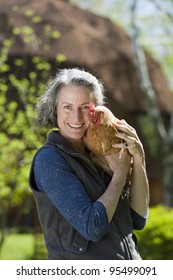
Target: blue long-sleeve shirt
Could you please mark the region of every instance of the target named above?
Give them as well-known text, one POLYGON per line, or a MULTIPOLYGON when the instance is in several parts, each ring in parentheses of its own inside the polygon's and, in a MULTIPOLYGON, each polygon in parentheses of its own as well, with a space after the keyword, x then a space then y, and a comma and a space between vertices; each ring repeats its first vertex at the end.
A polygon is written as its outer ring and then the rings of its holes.
POLYGON ((61 154, 51 148, 45 148, 39 152, 39 153, 36 157, 34 164, 34 168, 35 180, 40 191, 44 191, 55 206, 70 224, 86 238, 86 239, 96 241, 100 239, 109 229, 109 225, 107 216, 105 208, 102 203, 97 201, 93 203, 89 198, 85 189, 83 185, 75 174, 74 175, 61 154))
MULTIPOLYGON (((103 235, 110 230, 110 225, 108 221, 106 210, 103 204, 98 201, 92 202, 89 197, 83 185, 77 176, 72 171, 63 157, 61 153, 50 147, 40 150, 35 159, 34 164, 34 168, 35 180, 39 191, 44 191, 55 206, 65 218, 78 232, 88 240, 96 241, 100 240, 103 235)), ((138 229, 143 228, 146 221, 146 219, 137 214, 133 209, 130 209, 132 217, 133 223, 134 228, 138 229)))

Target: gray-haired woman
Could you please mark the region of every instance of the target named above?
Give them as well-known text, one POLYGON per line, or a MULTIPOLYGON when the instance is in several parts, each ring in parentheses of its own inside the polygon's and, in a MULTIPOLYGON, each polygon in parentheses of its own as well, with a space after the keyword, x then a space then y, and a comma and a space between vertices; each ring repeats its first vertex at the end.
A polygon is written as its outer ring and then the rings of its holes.
POLYGON ((46 245, 50 259, 79 259, 83 260, 130 259, 141 259, 137 247, 136 239, 133 233, 133 229, 141 229, 145 226, 148 209, 148 184, 145 167, 144 154, 141 143, 133 128, 123 121, 119 123, 119 137, 130 137, 130 130, 133 130, 133 144, 130 152, 134 163, 131 188, 132 200, 123 195, 123 191, 130 166, 130 155, 126 148, 121 151, 121 157, 117 154, 106 157, 113 173, 112 177, 93 164, 83 142, 83 138, 90 123, 89 112, 90 104, 100 105, 104 104, 104 89, 102 83, 93 75, 83 70, 75 68, 60 70, 49 84, 37 107, 37 118, 40 125, 58 129, 51 131, 46 142, 38 151, 34 157, 30 174, 30 185, 36 200, 40 222, 44 235, 46 245))

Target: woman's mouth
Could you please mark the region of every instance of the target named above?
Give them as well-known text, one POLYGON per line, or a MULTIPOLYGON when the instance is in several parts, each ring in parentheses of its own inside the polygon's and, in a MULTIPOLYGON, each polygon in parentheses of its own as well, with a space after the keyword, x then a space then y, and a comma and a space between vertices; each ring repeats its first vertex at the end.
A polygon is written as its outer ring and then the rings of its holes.
POLYGON ((68 126, 72 128, 77 129, 81 128, 84 124, 72 124, 68 123, 68 126))

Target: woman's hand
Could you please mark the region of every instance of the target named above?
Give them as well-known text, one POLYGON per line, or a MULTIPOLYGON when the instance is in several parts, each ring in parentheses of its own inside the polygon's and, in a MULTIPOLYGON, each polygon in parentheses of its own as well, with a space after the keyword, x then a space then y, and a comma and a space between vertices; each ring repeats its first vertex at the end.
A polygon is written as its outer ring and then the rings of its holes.
POLYGON ((105 156, 106 159, 113 173, 111 181, 106 190, 103 194, 98 200, 99 201, 105 206, 109 222, 112 218, 116 209, 122 190, 126 182, 128 173, 130 168, 130 159, 131 157, 129 153, 126 149, 122 149, 119 153, 114 154, 105 156))
POLYGON ((113 175, 117 182, 121 182, 122 188, 126 182, 127 176, 130 169, 130 167, 131 157, 129 153, 126 149, 122 149, 119 153, 117 153, 110 155, 105 156, 106 159, 109 165, 109 166, 113 173, 113 175))
POLYGON ((145 159, 145 155, 144 151, 143 146, 134 128, 129 125, 126 121, 123 120, 118 122, 117 127, 118 133, 117 131, 116 136, 122 139, 122 143, 118 144, 113 144, 114 147, 118 148, 127 149, 127 150, 130 154, 132 158, 133 165, 131 175, 131 195, 130 206, 139 214, 144 217, 147 217, 149 201, 149 187, 148 180, 146 172, 145 159))
POLYGON ((118 132, 116 134, 117 137, 122 139, 123 141, 122 143, 118 144, 113 144, 113 147, 120 148, 124 148, 128 150, 128 151, 133 157, 138 155, 139 156, 142 158, 144 157, 144 153, 143 146, 137 134, 135 129, 128 124, 125 120, 122 120, 117 123, 117 128, 118 132))

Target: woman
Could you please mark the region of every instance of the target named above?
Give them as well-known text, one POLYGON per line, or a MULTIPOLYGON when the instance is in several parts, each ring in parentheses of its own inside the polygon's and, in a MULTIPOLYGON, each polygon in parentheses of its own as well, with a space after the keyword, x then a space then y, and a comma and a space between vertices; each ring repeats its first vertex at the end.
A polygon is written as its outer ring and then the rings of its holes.
POLYGON ((105 157, 113 173, 111 177, 91 162, 89 153, 84 146, 83 138, 90 123, 89 113, 90 103, 101 106, 104 102, 103 86, 93 75, 77 68, 60 70, 48 86, 37 107, 37 120, 42 126, 59 128, 50 132, 47 141, 34 157, 30 175, 30 185, 36 200, 40 223, 45 236, 45 242, 49 255, 49 259, 79 259, 83 260, 130 259, 141 259, 137 249, 136 240, 132 229, 141 229, 145 226, 148 210, 149 193, 145 165, 145 158, 142 145, 134 129, 124 121, 119 121, 117 136, 125 141, 126 145, 116 143, 115 147, 122 148, 120 153, 105 157), (133 160, 133 168, 130 192, 130 200, 126 194, 125 187, 130 167, 131 156, 133 160))

